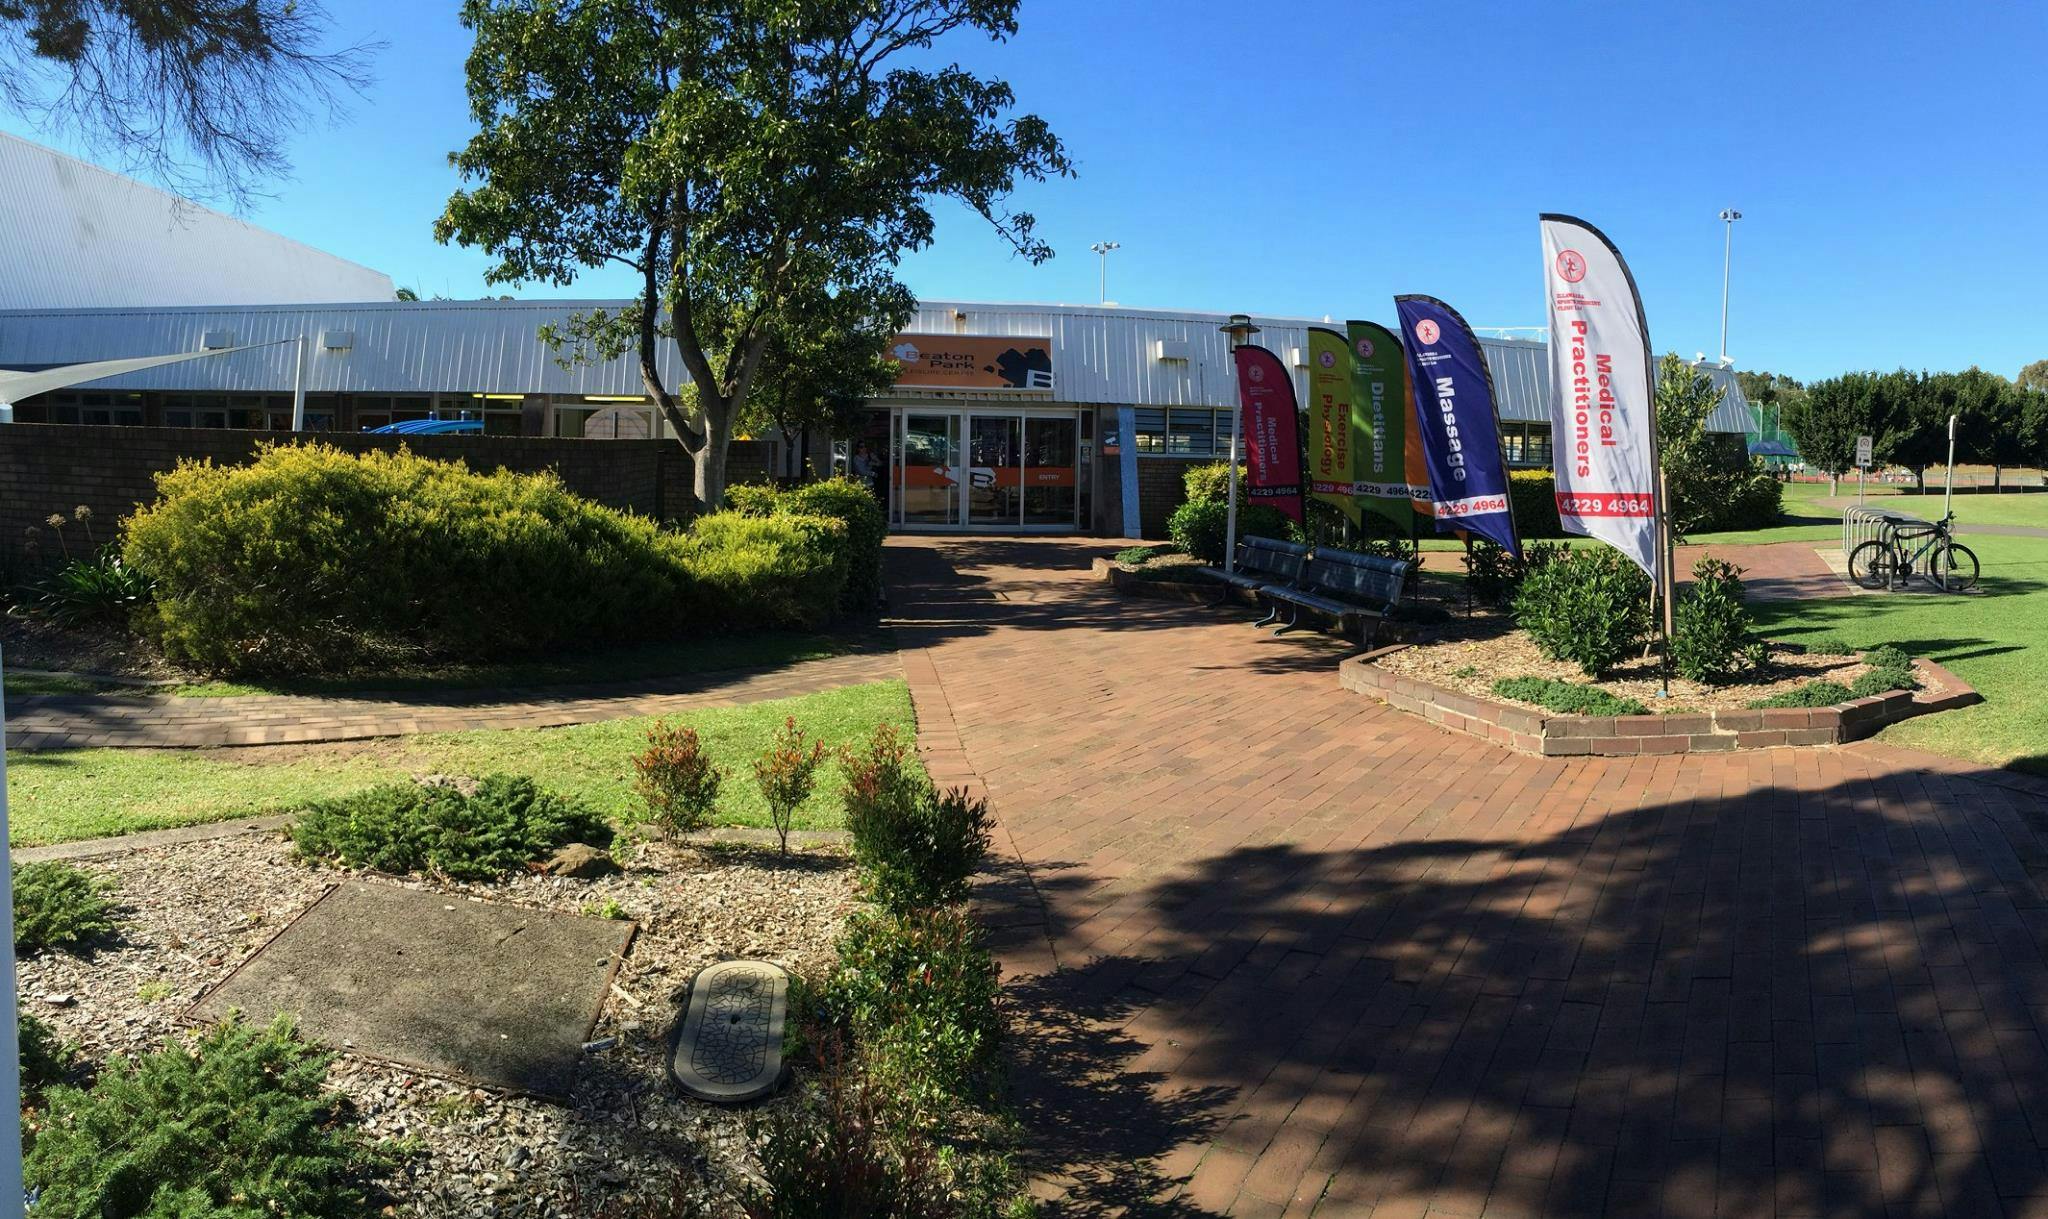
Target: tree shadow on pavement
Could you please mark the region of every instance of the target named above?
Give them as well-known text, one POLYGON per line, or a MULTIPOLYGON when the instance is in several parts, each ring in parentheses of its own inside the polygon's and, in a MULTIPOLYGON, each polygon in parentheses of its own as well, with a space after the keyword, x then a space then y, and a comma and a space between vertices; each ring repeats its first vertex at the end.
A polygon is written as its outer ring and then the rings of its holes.
POLYGON ((1919 770, 1819 788, 1774 787, 1738 799, 1703 792, 1525 837, 1418 837, 1352 850, 1250 845, 1162 870, 1141 895, 1150 928, 1118 952, 1015 985, 1028 1125, 1074 1184, 1062 1214, 1107 1211, 1188 1182, 1172 1213, 1366 1213, 1481 1215, 2039 1215, 2048 1142, 2048 905, 2037 882, 2048 869, 2048 806, 2032 796, 1919 770))

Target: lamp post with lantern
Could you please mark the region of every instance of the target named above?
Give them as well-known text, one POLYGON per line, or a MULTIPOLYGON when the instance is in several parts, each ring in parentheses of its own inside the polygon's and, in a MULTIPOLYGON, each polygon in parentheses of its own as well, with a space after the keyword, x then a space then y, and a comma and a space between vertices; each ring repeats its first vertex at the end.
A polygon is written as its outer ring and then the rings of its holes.
MULTIPOLYGON (((1239 481, 1238 469, 1241 439, 1242 413, 1242 394, 1232 408, 1232 422, 1229 458, 1224 571, 1229 574, 1234 571, 1239 481)), ((1234 352, 1260 331, 1247 314, 1233 314, 1219 330, 1229 336, 1233 370, 1233 385, 1235 378, 1234 352)))

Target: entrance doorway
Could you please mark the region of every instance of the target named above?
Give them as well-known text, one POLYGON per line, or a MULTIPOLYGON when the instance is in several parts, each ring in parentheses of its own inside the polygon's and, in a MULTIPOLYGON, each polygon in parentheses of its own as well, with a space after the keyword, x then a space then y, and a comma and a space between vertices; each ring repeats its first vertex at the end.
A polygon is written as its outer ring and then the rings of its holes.
POLYGON ((900 407, 892 409, 889 476, 891 526, 908 530, 961 530, 983 532, 1070 532, 1081 528, 1081 430, 1079 412, 991 408, 946 410, 900 407))

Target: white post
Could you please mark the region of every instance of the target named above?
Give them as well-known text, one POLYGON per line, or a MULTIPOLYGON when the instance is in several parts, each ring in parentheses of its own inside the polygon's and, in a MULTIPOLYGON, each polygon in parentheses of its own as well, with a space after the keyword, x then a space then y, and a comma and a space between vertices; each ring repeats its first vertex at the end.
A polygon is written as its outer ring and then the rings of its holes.
POLYGON ((1956 510, 1956 416, 1948 416, 1948 492, 1942 493, 1942 516, 1952 516, 1956 510))
MULTIPOLYGON (((0 869, 0 922, 4 922, 5 934, 0 937, 0 966, 5 966, 5 1010, 0 1014, 0 1062, 0 1113, 20 1114, 21 1090, 18 1032, 18 980, 15 963, 12 906, 11 851, 9 865, 0 869)), ((0 1137, 0 1214, 17 1214, 24 1195, 22 1149, 18 1119, 0 1137)), ((5 703, 0 701, 0 843, 5 841, 9 831, 5 755, 5 703)), ((4 678, 4 656, 0 656, 0 678, 4 678)))
POLYGON ((305 398, 303 384, 305 365, 305 337, 302 333, 295 341, 295 362, 291 424, 291 430, 295 433, 305 431, 305 398))

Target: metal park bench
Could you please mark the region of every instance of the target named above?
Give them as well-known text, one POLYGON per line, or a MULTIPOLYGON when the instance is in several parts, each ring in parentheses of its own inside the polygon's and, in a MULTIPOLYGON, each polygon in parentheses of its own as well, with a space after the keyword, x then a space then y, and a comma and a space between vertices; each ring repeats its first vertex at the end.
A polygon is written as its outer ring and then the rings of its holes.
POLYGON ((1301 575, 1295 586, 1265 585, 1260 591, 1277 603, 1289 605, 1289 620, 1275 631, 1275 635, 1297 626, 1303 609, 1327 615, 1342 624, 1355 619, 1361 623, 1361 643, 1369 648, 1377 623, 1398 607, 1407 584, 1412 563, 1320 547, 1303 566, 1301 575))
MULTIPOLYGON (((1219 567, 1204 567, 1199 570, 1221 581, 1225 597, 1232 587, 1250 590, 1256 595, 1268 591, 1270 587, 1290 587, 1297 584, 1309 553, 1308 547, 1299 544, 1257 536, 1246 536, 1238 541, 1235 570, 1229 571, 1219 567)), ((1258 621, 1262 624, 1277 620, 1277 610, 1258 621)))

